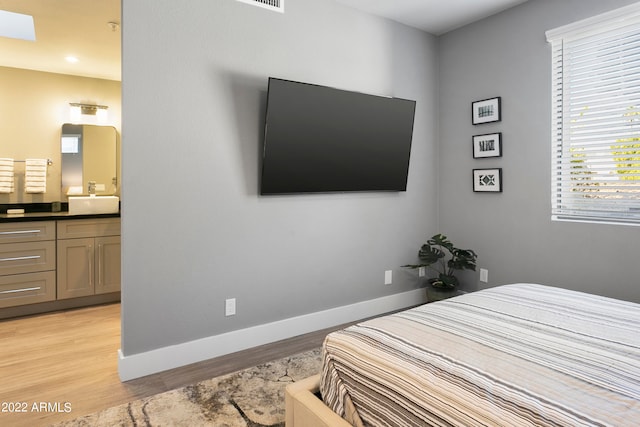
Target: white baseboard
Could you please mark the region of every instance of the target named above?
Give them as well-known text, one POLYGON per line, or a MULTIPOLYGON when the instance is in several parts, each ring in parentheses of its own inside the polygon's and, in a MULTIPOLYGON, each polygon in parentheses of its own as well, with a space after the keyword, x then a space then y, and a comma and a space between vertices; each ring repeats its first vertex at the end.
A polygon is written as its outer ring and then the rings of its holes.
POLYGON ((424 303, 426 299, 424 288, 321 311, 205 338, 135 354, 125 356, 120 348, 118 352, 119 361, 118 368, 121 381, 126 381, 220 356, 342 324, 424 303))

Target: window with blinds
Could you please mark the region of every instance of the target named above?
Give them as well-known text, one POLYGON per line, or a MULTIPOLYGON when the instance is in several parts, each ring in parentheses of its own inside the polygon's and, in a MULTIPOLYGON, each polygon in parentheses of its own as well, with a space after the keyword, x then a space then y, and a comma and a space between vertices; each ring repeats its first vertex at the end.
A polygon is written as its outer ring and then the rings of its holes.
POLYGON ((620 223, 640 225, 640 6, 633 5, 609 13, 547 32, 547 38, 552 47, 552 219, 620 223))

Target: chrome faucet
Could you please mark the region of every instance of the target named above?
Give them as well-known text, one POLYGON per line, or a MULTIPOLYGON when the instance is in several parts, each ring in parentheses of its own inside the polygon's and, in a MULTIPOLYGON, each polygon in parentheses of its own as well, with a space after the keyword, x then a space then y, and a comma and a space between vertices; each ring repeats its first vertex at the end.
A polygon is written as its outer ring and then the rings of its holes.
POLYGON ((95 195, 96 193, 96 182, 94 181, 88 181, 88 191, 89 195, 95 195))

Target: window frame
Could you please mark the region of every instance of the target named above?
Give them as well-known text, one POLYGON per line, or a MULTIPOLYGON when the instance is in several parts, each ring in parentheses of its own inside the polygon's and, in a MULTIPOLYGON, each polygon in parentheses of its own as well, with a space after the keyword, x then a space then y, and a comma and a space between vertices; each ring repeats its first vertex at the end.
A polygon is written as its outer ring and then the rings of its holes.
MULTIPOLYGON (((551 44, 552 99, 551 122, 552 127, 551 178, 551 220, 560 221, 589 222, 640 226, 640 197, 629 195, 640 189, 640 172, 631 169, 632 178, 628 181, 637 181, 630 184, 620 184, 621 178, 613 180, 615 184, 606 183, 599 187, 600 176, 595 176, 596 180, 587 182, 590 193, 576 193, 584 190, 578 180, 590 180, 589 174, 593 174, 592 169, 585 170, 583 165, 576 167, 576 149, 578 137, 572 137, 579 126, 570 123, 569 107, 572 87, 568 85, 567 69, 571 70, 572 62, 567 65, 570 50, 569 46, 574 47, 585 41, 596 39, 611 32, 619 32, 632 25, 640 38, 640 2, 628 6, 557 28, 546 32, 547 41, 551 44), (624 187, 613 195, 605 185, 624 187), (577 167, 583 169, 576 172, 577 167), (597 196, 601 190, 603 195, 597 196)), ((640 130, 635 137, 635 130, 634 137, 627 142, 633 141, 631 151, 624 153, 634 162, 632 166, 640 165, 640 161, 633 152, 640 156, 640 130)), ((620 172, 623 168, 618 165, 612 165, 602 170, 620 172)), ((602 150, 609 143, 599 142, 595 144, 602 150)), ((633 69, 640 77, 640 61, 633 69)), ((632 107, 637 107, 640 115, 640 100, 632 107)), ((614 146, 608 145, 607 149, 613 154, 614 146)), ((621 130, 629 125, 618 125, 621 130)), ((600 49, 600 43, 594 50, 600 49)))

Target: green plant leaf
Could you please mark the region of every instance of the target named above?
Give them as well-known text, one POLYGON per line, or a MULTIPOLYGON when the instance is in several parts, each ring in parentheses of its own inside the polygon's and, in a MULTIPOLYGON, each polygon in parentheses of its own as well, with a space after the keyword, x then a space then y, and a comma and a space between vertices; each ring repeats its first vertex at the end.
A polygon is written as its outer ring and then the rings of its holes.
POLYGON ((430 247, 427 243, 419 249, 418 256, 426 265, 430 265, 435 263, 439 260, 445 257, 445 253, 441 250, 437 248, 430 247))
POLYGON ((403 265, 400 267, 405 268, 417 269, 421 267, 427 267, 427 265, 423 264, 406 264, 408 265, 403 265))
POLYGON ((432 245, 436 245, 441 246, 445 248, 450 252, 454 249, 452 242, 449 241, 445 235, 441 234, 435 234, 431 239, 427 241, 427 244, 432 245))
POLYGON ((452 257, 447 264, 449 268, 457 270, 463 270, 467 269, 475 271, 476 267, 476 262, 477 256, 473 250, 467 249, 459 249, 455 248, 452 252, 452 257))

